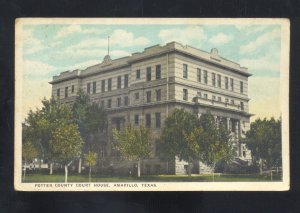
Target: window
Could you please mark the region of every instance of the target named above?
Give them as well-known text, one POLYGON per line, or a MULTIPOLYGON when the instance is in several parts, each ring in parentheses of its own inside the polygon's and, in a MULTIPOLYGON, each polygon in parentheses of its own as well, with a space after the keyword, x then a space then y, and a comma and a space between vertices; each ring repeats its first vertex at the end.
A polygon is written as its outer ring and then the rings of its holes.
POLYGON ((111 108, 111 106, 112 100, 110 99, 108 99, 107 107, 110 108, 111 108))
POLYGON ((240 81, 240 93, 243 93, 243 83, 244 82, 240 81))
POLYGON ((127 73, 124 77, 124 88, 127 88, 128 86, 128 75, 127 73))
POLYGON ((102 80, 101 85, 101 92, 105 92, 105 80, 102 80))
POLYGON ((137 70, 136 71, 136 79, 140 79, 140 69, 139 69, 137 70))
POLYGON ((135 93, 135 100, 138 100, 139 98, 139 93, 135 93))
POLYGON ((228 77, 225 77, 225 89, 228 89, 229 88, 228 81, 228 77))
POLYGON ((74 93, 75 87, 73 84, 72 87, 71 92, 74 93))
POLYGON ((118 76, 117 81, 117 89, 120 89, 121 87, 121 81, 122 77, 120 76, 118 76))
POLYGON ((139 124, 139 115, 137 113, 134 117, 134 123, 137 127, 139 124))
POLYGON ((112 78, 108 79, 108 91, 111 91, 112 89, 112 79, 110 79, 112 78))
POLYGON ((188 78, 188 65, 187 64, 183 64, 183 78, 188 78))
POLYGON ((204 99, 208 99, 208 94, 204 94, 204 99))
POLYGON ((93 82, 93 92, 95 95, 96 91, 96 82, 93 82))
POLYGON ((197 68, 197 78, 198 82, 201 82, 201 69, 199 68, 197 68))
POLYGON ((159 90, 156 90, 156 101, 161 101, 161 89, 157 89, 159 90))
POLYGON ((197 92, 197 96, 201 98, 202 97, 202 93, 201 92, 197 92))
POLYGON ((218 87, 222 88, 221 87, 221 75, 219 73, 217 76, 218 80, 217 78, 218 82, 218 87))
POLYGON ((234 79, 232 78, 230 78, 231 91, 234 91, 234 79))
POLYGON ((124 99, 124 106, 128 106, 129 102, 128 96, 125 96, 124 99))
POLYGON ((183 100, 187 101, 188 99, 188 90, 187 89, 183 89, 183 100))
POLYGON ((235 100, 231 99, 231 104, 234 105, 234 101, 235 100))
POLYGON ((87 86, 87 93, 90 94, 90 83, 88 83, 87 86))
POLYGON ((161 65, 156 65, 156 79, 161 79, 161 65))
POLYGON ((214 73, 212 73, 212 85, 215 86, 216 86, 216 74, 214 73))
POLYGON ((220 97, 218 97, 218 102, 222 102, 222 98, 220 97))
POLYGON ((146 119, 146 127, 149 128, 151 127, 151 114, 147 114, 145 115, 146 119))
POLYGON ((229 101, 229 99, 227 98, 225 98, 225 102, 228 103, 229 101))
POLYGON ((155 113, 156 123, 156 128, 160 128, 161 126, 161 113, 155 113))
POLYGON ((214 101, 216 100, 216 96, 214 94, 212 97, 213 102, 214 101))
POLYGON ((151 67, 147 67, 146 71, 147 73, 147 81, 151 81, 151 67))
POLYGON ((121 98, 117 98, 117 107, 120 107, 121 105, 121 98))
POLYGON ((65 87, 65 98, 69 97, 68 96, 68 87, 65 87))
POLYGON ((208 77, 207 70, 204 70, 204 83, 207 84, 208 82, 208 77))
POLYGON ((242 102, 240 102, 241 110, 244 110, 244 103, 242 102))
POLYGON ((105 101, 103 100, 101 100, 101 107, 104 108, 105 106, 105 101))
POLYGON ((151 101, 151 91, 147 91, 146 93, 146 97, 147 103, 150 103, 151 101))
POLYGON ((57 89, 57 97, 59 100, 60 94, 60 89, 57 89))

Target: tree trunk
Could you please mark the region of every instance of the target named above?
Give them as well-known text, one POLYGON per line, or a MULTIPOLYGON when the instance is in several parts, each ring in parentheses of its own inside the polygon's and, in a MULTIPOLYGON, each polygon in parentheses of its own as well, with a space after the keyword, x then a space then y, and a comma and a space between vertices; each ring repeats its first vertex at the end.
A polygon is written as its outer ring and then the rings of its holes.
POLYGON ((271 167, 270 174, 271 181, 273 181, 272 170, 272 169, 271 167))
POLYGON ((23 183, 25 181, 26 173, 26 160, 24 163, 24 170, 23 179, 23 183))
POLYGON ((82 166, 82 158, 79 158, 78 167, 78 174, 81 174, 82 166))
POLYGON ((262 160, 261 158, 259 162, 260 166, 260 175, 264 174, 263 173, 262 168, 262 160))
POLYGON ((138 177, 140 177, 141 173, 141 167, 140 169, 141 163, 139 159, 138 161, 138 177))
POLYGON ((212 174, 213 177, 213 181, 214 183, 214 178, 215 168, 215 164, 214 162, 212 169, 213 174, 212 172, 213 176, 212 174))
POLYGON ((67 183, 68 179, 67 181, 68 177, 68 165, 65 165, 65 183, 67 183))
POLYGON ((89 182, 91 182, 91 167, 90 165, 89 172, 89 182))
POLYGON ((189 159, 188 164, 188 176, 191 176, 191 163, 189 159))
POLYGON ((42 161, 40 157, 39 162, 39 170, 41 170, 42 165, 42 161))
POLYGON ((53 163, 51 161, 50 165, 50 169, 49 174, 52 175, 53 173, 53 163))
POLYGON ((169 163, 168 159, 166 163, 167 165, 167 174, 169 174, 169 163))

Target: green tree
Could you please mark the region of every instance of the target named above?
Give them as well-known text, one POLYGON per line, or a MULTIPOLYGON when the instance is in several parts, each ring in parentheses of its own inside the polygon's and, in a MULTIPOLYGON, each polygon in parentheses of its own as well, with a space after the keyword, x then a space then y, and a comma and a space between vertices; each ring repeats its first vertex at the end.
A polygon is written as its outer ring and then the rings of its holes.
MULTIPOLYGON (((107 124, 107 119, 105 110, 96 103, 92 103, 88 95, 81 89, 77 92, 77 96, 72 108, 73 116, 74 120, 78 125, 80 134, 83 139, 85 143, 81 155, 87 153, 92 150, 99 150, 104 149, 104 144, 99 144, 99 134, 106 128, 107 124)), ((78 173, 81 173, 81 158, 80 156, 78 168, 78 173)))
MULTIPOLYGON (((87 110, 88 107, 91 102, 90 101, 89 95, 86 93, 80 88, 77 93, 77 96, 74 103, 72 107, 73 118, 77 124, 78 125, 80 134, 84 141, 86 142, 87 140, 88 135, 86 129, 85 122, 87 110)), ((81 156, 79 157, 78 168, 78 173, 82 173, 81 172, 82 165, 81 167, 82 159, 82 153, 81 151, 81 156)))
POLYGON ((25 181, 26 173, 26 171, 27 163, 30 162, 38 156, 38 151, 34 145, 31 141, 26 141, 22 143, 22 156, 24 164, 23 175, 23 181, 25 181))
POLYGON ((107 127, 107 118, 106 113, 103 108, 98 105, 100 104, 95 103, 91 103, 87 108, 87 110, 84 122, 86 133, 86 142, 89 142, 89 144, 86 144, 86 151, 90 151, 96 149, 103 148, 101 145, 103 144, 99 144, 96 136, 101 132, 107 127))
POLYGON ((83 141, 80 135, 78 130, 78 126, 75 124, 59 124, 59 125, 55 130, 53 133, 53 136, 49 144, 54 157, 57 160, 62 164, 64 165, 65 171, 65 182, 67 182, 68 176, 68 167, 72 162, 74 160, 80 156, 82 146, 84 142, 83 141))
POLYGON ((89 151, 86 155, 85 153, 85 161, 89 167, 89 182, 91 182, 91 177, 92 167, 96 165, 97 161, 97 153, 89 151))
POLYGON ((213 176, 213 182, 214 180, 215 164, 222 160, 226 162, 231 161, 234 156, 234 151, 230 134, 226 126, 223 122, 216 123, 214 116, 208 113, 201 115, 200 120, 200 127, 194 129, 190 134, 186 134, 186 139, 191 150, 195 151, 196 154, 200 160, 212 168, 213 176))
POLYGON ((159 151, 160 149, 160 156, 164 156, 161 158, 166 158, 170 160, 175 159, 175 155, 181 160, 187 161, 189 165, 188 168, 188 174, 191 175, 191 161, 197 159, 197 157, 194 150, 189 146, 187 141, 185 135, 190 134, 193 130, 195 128, 199 126, 199 122, 197 118, 194 114, 188 112, 182 109, 175 109, 171 116, 167 117, 165 122, 165 126, 162 131, 162 135, 158 141, 159 151))
POLYGON ((141 173, 141 160, 150 156, 151 152, 151 147, 150 134, 149 130, 142 126, 135 128, 131 125, 130 125, 125 128, 124 132, 121 132, 116 129, 113 129, 113 134, 114 138, 118 141, 117 148, 126 159, 132 160, 136 160, 138 165, 138 177, 140 177, 141 173))
POLYGON ((256 119, 250 126, 250 130, 246 134, 244 141, 243 141, 250 150, 253 157, 253 162, 259 162, 260 166, 260 174, 262 172, 263 161, 269 170, 270 169, 275 166, 279 168, 282 164, 282 158, 281 127, 281 119, 276 120, 273 118, 269 119, 263 118, 265 119, 256 119))
POLYGON ((71 111, 66 105, 58 103, 57 101, 53 99, 48 100, 43 98, 42 103, 42 108, 38 109, 34 112, 30 111, 23 125, 23 137, 27 138, 32 141, 32 142, 38 150, 40 154, 39 157, 49 162, 50 166, 49 174, 52 174, 53 170, 53 164, 54 160, 52 151, 49 146, 49 143, 53 136, 53 132, 57 129, 59 125, 68 124, 73 123, 71 111))

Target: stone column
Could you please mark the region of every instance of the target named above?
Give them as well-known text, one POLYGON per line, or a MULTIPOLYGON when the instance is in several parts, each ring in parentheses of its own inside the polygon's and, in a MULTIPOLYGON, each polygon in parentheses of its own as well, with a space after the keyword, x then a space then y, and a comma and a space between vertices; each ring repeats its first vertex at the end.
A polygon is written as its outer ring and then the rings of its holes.
POLYGON ((230 131, 231 131, 230 126, 230 118, 227 117, 226 119, 227 121, 227 130, 230 131))
POLYGON ((218 128, 218 120, 217 116, 214 116, 215 123, 217 126, 218 128))
POLYGON ((238 156, 241 157, 241 151, 240 136, 240 120, 237 120, 236 123, 236 134, 237 142, 238 152, 238 156))

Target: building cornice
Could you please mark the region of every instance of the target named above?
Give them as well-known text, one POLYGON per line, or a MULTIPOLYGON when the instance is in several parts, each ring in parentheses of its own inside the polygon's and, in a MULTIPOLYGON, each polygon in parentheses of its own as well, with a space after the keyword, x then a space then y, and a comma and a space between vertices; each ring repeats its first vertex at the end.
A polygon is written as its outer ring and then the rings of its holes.
POLYGON ((247 69, 232 61, 223 58, 218 55, 218 51, 216 49, 212 49, 211 53, 206 52, 189 46, 185 46, 179 43, 175 42, 170 42, 164 46, 156 45, 151 47, 145 48, 143 52, 139 53, 134 53, 130 56, 113 60, 111 60, 108 64, 104 62, 87 68, 83 70, 78 70, 62 72, 59 76, 54 76, 50 84, 58 83, 67 80, 76 79, 82 79, 82 78, 109 72, 114 71, 118 69, 129 67, 132 63, 155 57, 158 57, 170 53, 177 53, 188 57, 193 59, 202 61, 204 63, 224 69, 247 77, 251 76, 251 74, 246 72, 247 69), (227 63, 233 66, 226 65, 226 63, 227 63))

